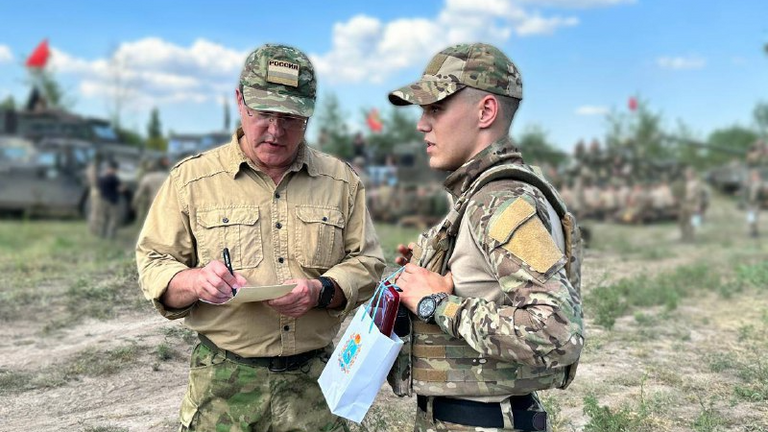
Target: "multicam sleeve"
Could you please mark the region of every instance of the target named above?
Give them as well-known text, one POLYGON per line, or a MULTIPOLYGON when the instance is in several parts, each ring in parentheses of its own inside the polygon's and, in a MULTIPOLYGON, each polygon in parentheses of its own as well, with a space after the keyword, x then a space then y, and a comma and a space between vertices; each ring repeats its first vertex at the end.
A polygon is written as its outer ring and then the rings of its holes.
POLYGON ((571 285, 565 273, 565 257, 555 243, 545 225, 550 221, 541 219, 537 210, 537 200, 543 199, 532 192, 518 189, 515 195, 508 191, 481 195, 471 203, 465 215, 475 241, 495 275, 506 299, 503 305, 480 298, 463 298, 453 295, 441 304, 435 314, 438 325, 448 334, 463 339, 474 349, 483 355, 535 367, 552 367, 571 364, 578 359, 583 343, 582 313, 579 294, 571 285))

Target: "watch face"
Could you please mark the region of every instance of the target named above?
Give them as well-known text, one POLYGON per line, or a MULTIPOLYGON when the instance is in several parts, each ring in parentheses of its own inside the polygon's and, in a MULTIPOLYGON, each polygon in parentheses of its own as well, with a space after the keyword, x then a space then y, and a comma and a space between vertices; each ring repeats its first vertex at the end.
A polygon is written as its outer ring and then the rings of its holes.
POLYGON ((418 307, 418 314, 420 318, 425 319, 431 317, 434 313, 436 305, 434 299, 430 296, 424 298, 419 302, 418 307))

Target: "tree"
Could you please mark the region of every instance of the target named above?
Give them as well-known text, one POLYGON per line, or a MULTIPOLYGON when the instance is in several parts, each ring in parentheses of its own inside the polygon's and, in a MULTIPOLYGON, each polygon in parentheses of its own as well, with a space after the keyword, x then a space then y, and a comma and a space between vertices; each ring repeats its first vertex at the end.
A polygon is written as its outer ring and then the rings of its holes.
POLYGON ((117 130, 121 129, 122 115, 123 111, 133 98, 134 94, 127 81, 125 72, 128 68, 124 58, 119 55, 119 51, 115 48, 112 52, 108 67, 108 87, 105 93, 107 98, 107 108, 113 127, 117 130))
POLYGON ((126 144, 136 147, 141 147, 145 145, 145 142, 142 138, 140 134, 132 130, 127 129, 120 127, 116 127, 115 130, 116 133, 120 142, 126 144))
POLYGON ((609 125, 605 140, 609 150, 620 151, 635 159, 656 160, 672 158, 673 151, 665 137, 665 133, 662 127, 662 113, 653 113, 648 107, 648 103, 637 97, 637 109, 632 113, 626 113, 614 111, 608 114, 607 119, 609 125))
POLYGON ((760 135, 764 137, 768 134, 768 103, 764 102, 759 102, 755 107, 753 111, 753 116, 758 127, 760 135))
POLYGON ((163 151, 167 149, 168 141, 162 136, 162 128, 159 115, 159 111, 157 107, 154 107, 151 112, 147 130, 148 137, 146 143, 147 148, 163 151))
MULTIPOLYGON (((373 152, 375 161, 382 162, 386 155, 391 153, 395 145, 403 143, 418 142, 423 141, 423 134, 416 129, 416 125, 418 120, 415 116, 409 114, 409 110, 395 107, 390 107, 387 111, 385 116, 382 120, 383 125, 382 132, 378 133, 369 133, 367 137, 367 142, 373 152)), ((368 110, 362 110, 362 117, 364 122, 368 114, 368 110)))
POLYGON ((730 127, 713 131, 708 137, 707 142, 712 148, 706 152, 708 153, 707 161, 710 166, 724 163, 736 158, 743 159, 743 157, 758 138, 758 134, 751 129, 738 125, 734 125, 730 127))
POLYGON ((16 104, 15 100, 12 95, 8 95, 1 103, 0 101, 0 109, 7 110, 15 110, 16 108, 16 104))
POLYGON ((546 131, 540 125, 529 125, 515 142, 517 146, 523 154, 525 161, 534 165, 541 165, 548 164, 554 167, 558 166, 566 160, 567 156, 564 152, 558 149, 551 143, 548 140, 546 131))
POLYGON ((320 130, 324 130, 327 135, 327 141, 322 149, 324 151, 344 159, 348 159, 352 157, 353 152, 352 145, 352 138, 350 134, 345 120, 346 116, 342 111, 337 96, 333 93, 329 93, 324 97, 324 101, 319 110, 318 119, 320 130))
POLYGON ((75 103, 75 99, 64 91, 61 84, 56 79, 54 73, 46 69, 37 69, 29 73, 31 85, 37 88, 45 99, 48 107, 66 110, 71 109, 75 103))
POLYGON ((230 131, 231 116, 230 113, 229 101, 225 94, 222 99, 224 112, 224 131, 230 131))

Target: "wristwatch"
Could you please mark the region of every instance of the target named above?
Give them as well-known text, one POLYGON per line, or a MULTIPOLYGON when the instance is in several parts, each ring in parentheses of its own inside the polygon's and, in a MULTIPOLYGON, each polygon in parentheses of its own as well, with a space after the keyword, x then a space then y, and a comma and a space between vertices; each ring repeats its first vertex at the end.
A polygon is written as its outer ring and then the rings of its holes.
POLYGON ((317 279, 321 282, 321 289, 319 293, 318 300, 316 307, 319 308, 327 308, 332 302, 334 297, 335 291, 335 284, 333 280, 327 277, 322 276, 317 279))
POLYGON ((434 315, 438 306, 445 300, 448 298, 448 294, 440 292, 422 298, 419 302, 417 308, 417 314, 420 319, 425 322, 430 323, 434 323, 434 315))

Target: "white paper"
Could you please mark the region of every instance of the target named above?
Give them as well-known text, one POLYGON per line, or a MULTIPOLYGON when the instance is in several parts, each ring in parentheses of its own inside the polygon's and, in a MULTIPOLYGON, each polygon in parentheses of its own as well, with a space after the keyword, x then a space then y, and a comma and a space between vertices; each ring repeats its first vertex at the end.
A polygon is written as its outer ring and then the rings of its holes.
POLYGON ((214 303, 201 300, 206 303, 216 305, 222 305, 229 304, 233 305, 251 302, 256 302, 274 299, 282 296, 292 291, 296 284, 287 284, 283 285, 261 286, 246 286, 238 289, 235 296, 224 302, 220 303, 214 303))

